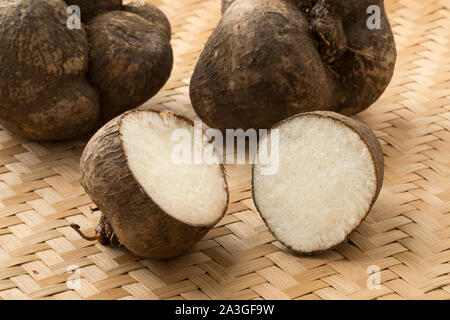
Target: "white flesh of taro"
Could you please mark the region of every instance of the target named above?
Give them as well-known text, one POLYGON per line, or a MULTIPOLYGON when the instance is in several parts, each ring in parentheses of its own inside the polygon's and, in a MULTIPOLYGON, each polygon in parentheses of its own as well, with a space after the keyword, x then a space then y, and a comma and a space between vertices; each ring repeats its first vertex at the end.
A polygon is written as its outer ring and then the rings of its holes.
MULTIPOLYGON (((165 212, 176 219, 189 225, 200 226, 209 226, 215 223, 222 215, 227 205, 226 183, 221 168, 218 164, 197 164, 191 163, 181 164, 173 159, 174 150, 184 141, 190 144, 190 149, 193 154, 194 127, 185 120, 164 113, 144 112, 131 113, 122 120, 121 132, 125 151, 128 158, 128 165, 136 180, 152 200, 165 212), (178 140, 173 138, 174 130, 187 130, 190 134, 191 140, 178 140)), ((217 157, 211 144, 204 138, 202 142, 204 151, 213 153, 209 156, 217 157)))
POLYGON ((288 120, 278 126, 279 132, 279 172, 274 175, 262 175, 260 166, 255 164, 253 176, 254 200, 264 220, 276 238, 293 250, 304 253, 316 252, 328 249, 343 242, 349 234, 358 227, 369 211, 377 191, 377 180, 375 163, 368 146, 362 139, 360 135, 343 123, 326 117, 304 116, 288 120))

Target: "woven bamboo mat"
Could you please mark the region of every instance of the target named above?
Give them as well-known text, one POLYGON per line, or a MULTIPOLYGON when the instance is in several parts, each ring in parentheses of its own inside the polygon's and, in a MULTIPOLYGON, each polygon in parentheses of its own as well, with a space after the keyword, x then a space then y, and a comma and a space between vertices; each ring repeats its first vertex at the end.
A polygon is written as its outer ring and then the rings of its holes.
MULTIPOLYGON (((450 13, 448 0, 387 0, 386 4, 397 42, 398 60, 395 75, 388 89, 378 102, 357 117, 375 130, 383 145, 386 165, 385 184, 378 201, 367 219, 345 244, 319 256, 292 256, 270 235, 255 209, 251 199, 249 168, 244 166, 228 166, 231 202, 228 214, 206 237, 184 256, 168 261, 140 260, 122 249, 113 249, 82 240, 68 225, 77 222, 85 232, 92 232, 100 215, 79 184, 79 158, 84 145, 80 141, 61 143, 37 143, 10 136, 6 131, 0 131, 0 299, 261 299, 450 299, 450 13), (377 290, 367 288, 368 266, 380 267, 381 284, 377 290)), ((201 49, 220 17, 220 0, 154 0, 171 18, 174 34, 175 67, 170 82, 146 106, 172 110, 194 118, 188 95, 189 78, 201 49)))

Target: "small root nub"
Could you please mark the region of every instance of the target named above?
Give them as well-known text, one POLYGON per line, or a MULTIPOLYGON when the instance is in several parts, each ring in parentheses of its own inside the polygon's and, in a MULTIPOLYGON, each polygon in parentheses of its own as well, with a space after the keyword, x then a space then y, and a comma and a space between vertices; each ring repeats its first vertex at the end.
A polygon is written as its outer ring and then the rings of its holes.
POLYGON ((74 223, 73 223, 69 226, 71 227, 84 239, 90 241, 96 241, 100 239, 102 235, 98 233, 95 234, 95 236, 89 237, 82 233, 80 229, 80 226, 74 223))

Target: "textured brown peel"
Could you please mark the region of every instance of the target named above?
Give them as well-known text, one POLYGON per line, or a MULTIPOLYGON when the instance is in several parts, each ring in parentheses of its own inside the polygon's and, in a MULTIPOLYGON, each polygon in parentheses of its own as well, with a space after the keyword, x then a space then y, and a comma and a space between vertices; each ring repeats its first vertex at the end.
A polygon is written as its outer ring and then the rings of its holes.
MULTIPOLYGON (((277 128, 283 124, 302 117, 324 117, 338 122, 343 124, 358 134, 361 139, 366 145, 371 155, 375 170, 376 180, 376 190, 371 202, 369 208, 357 226, 347 236, 342 242, 331 247, 325 250, 321 250, 308 252, 300 251, 284 243, 278 239, 281 243, 294 252, 300 254, 311 254, 315 255, 334 248, 345 242, 354 230, 356 230, 370 212, 378 197, 383 184, 384 174, 384 162, 383 151, 378 139, 371 129, 361 122, 346 116, 334 112, 324 111, 316 111, 299 114, 283 120, 276 124, 271 130, 277 128)), ((264 217, 258 204, 258 198, 255 191, 255 185, 253 182, 253 178, 255 174, 255 165, 252 166, 252 195, 255 206, 260 214, 261 218, 266 222, 264 217)), ((269 231, 276 237, 275 233, 269 228, 269 231)))
POLYGON ((89 15, 87 33, 83 22, 80 29, 68 29, 67 24, 67 4, 62 0, 0 0, 0 124, 11 132, 31 140, 65 140, 87 135, 112 118, 126 110, 134 108, 145 102, 158 92, 167 80, 172 70, 173 60, 170 38, 170 23, 162 12, 154 6, 131 4, 122 7, 122 1, 69 1, 81 7, 82 13, 89 15), (137 12, 116 11, 122 9, 137 12))
POLYGON ((383 92, 391 79, 396 58, 395 44, 382 0, 348 1, 344 4, 329 0, 292 1, 288 0, 237 0, 231 4, 206 44, 191 79, 190 94, 193 106, 198 115, 211 127, 218 128, 268 129, 281 120, 298 113, 319 110, 326 110, 352 115, 369 107, 383 92), (381 9, 381 30, 371 30, 365 25, 368 18, 367 9, 369 5, 378 5, 381 9))
POLYGON ((88 63, 87 59, 89 46, 84 28, 77 30, 69 30, 66 26, 66 5, 60 0, 30 0, 26 1, 16 1, 0 8, 0 124, 13 133, 32 139, 55 140, 67 139, 88 133, 95 128, 99 115, 99 103, 97 94, 85 78, 88 63))
MULTIPOLYGON (((156 112, 152 111, 132 110, 110 121, 95 134, 89 142, 81 158, 81 182, 87 193, 100 209, 104 217, 103 223, 108 222, 121 244, 138 256, 157 259, 165 259, 177 256, 191 247, 201 239, 218 221, 209 226, 195 226, 184 223, 167 214, 148 196, 136 180, 127 164, 127 156, 124 150, 120 129, 122 119, 131 112, 156 112)), ((187 121, 184 117, 178 117, 187 121)))
POLYGON ((147 20, 136 14, 123 11, 113 11, 96 17, 88 24, 88 31, 91 47, 90 56, 89 79, 94 86, 99 89, 102 107, 101 124, 106 122, 125 111, 135 108, 149 99, 159 91, 169 78, 173 64, 173 55, 171 46, 165 30, 157 28, 155 22, 147 20))

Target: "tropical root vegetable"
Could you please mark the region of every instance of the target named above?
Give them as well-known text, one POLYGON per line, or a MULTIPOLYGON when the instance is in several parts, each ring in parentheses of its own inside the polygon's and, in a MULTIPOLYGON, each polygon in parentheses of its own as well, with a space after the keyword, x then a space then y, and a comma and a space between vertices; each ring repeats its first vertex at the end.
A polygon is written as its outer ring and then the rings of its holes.
POLYGON ((80 1, 44 0, 0 0, 0 124, 12 133, 34 140, 62 140, 83 136, 93 131, 114 117, 125 111, 139 106, 158 92, 168 79, 172 70, 173 58, 170 42, 170 25, 164 14, 155 6, 148 4, 134 4, 122 5, 121 0, 80 1), (68 8, 69 4, 80 6, 82 21, 79 28, 71 26, 73 15, 68 8))
MULTIPOLYGON (((157 93, 165 83, 169 77, 172 69, 173 61, 172 49, 170 43, 170 25, 166 19, 156 20, 147 20, 146 17, 153 17, 144 11, 132 10, 137 13, 121 11, 112 11, 93 18, 87 28, 90 39, 91 48, 90 57, 89 79, 93 86, 99 89, 102 108, 101 113, 100 123, 104 123, 127 110, 139 106, 157 93), (128 30, 132 30, 131 35, 128 30)), ((147 4, 146 11, 161 13, 155 17, 161 18, 166 17, 159 11, 147 4)), ((135 9, 135 7, 125 7, 125 10, 129 8, 135 9)))
MULTIPOLYGON (((383 180, 384 167, 382 149, 376 137, 370 129, 360 122, 336 113, 319 111, 297 115, 282 121, 271 129, 260 145, 277 130, 279 137, 279 164, 278 173, 271 175, 263 175, 263 164, 254 164, 252 181, 254 202, 269 229, 278 240, 289 248, 299 253, 315 253, 332 248, 345 241, 349 234, 358 227, 369 212, 379 194, 383 180)), ((258 156, 265 150, 259 147, 258 156)))
MULTIPOLYGON (((102 218, 97 229, 97 236, 87 239, 91 240, 99 238, 101 243, 121 244, 136 255, 144 258, 165 259, 175 257, 196 244, 223 216, 228 206, 228 188, 222 164, 192 164, 188 161, 181 162, 176 158, 180 145, 192 149, 194 139, 188 139, 181 142, 172 138, 175 132, 185 132, 194 138, 194 127, 191 121, 170 113, 161 113, 154 111, 132 110, 110 121, 91 138, 81 158, 81 182, 87 193, 102 212, 102 218)), ((203 150, 209 154, 210 159, 218 159, 215 149, 204 135, 203 150)))
POLYGON ((193 107, 202 120, 211 127, 223 130, 228 128, 257 129, 268 129, 281 120, 298 113, 321 110, 333 111, 346 115, 353 115, 369 107, 384 91, 391 79, 396 58, 395 43, 384 8, 383 0, 351 0, 345 1, 323 0, 236 0, 228 7, 230 1, 223 1, 224 13, 217 27, 207 42, 197 64, 191 80, 190 94, 193 107), (372 28, 371 17, 367 12, 372 5, 379 13, 380 29, 372 28))

